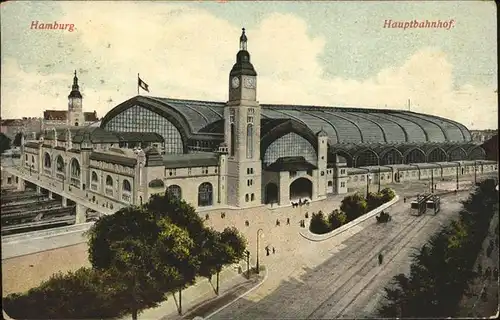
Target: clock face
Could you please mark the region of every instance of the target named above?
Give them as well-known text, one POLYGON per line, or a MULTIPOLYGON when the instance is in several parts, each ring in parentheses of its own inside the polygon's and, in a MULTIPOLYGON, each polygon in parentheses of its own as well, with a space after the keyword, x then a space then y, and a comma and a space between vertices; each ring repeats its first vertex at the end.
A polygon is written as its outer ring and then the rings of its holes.
POLYGON ((248 88, 252 89, 255 88, 255 79, 253 78, 245 78, 245 87, 248 88))
POLYGON ((237 77, 233 77, 231 83, 232 84, 232 88, 238 88, 240 84, 239 78, 237 77))

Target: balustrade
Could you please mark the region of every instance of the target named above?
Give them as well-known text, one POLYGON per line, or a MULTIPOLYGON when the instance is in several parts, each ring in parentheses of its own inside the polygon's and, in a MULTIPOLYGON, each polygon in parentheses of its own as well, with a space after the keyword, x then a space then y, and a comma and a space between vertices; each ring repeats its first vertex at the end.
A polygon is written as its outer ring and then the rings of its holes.
POLYGON ((106 187, 105 192, 106 195, 109 196, 113 197, 113 191, 112 187, 106 187))
POLYGON ((130 202, 131 198, 131 197, 130 193, 126 192, 128 193, 123 193, 122 195, 122 199, 123 201, 130 202))

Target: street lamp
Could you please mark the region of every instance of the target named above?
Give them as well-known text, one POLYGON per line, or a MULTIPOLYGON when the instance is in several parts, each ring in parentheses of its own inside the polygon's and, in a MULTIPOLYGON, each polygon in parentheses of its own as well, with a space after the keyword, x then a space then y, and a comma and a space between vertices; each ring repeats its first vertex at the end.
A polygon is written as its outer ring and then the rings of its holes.
POLYGON ((367 174, 367 193, 366 191, 367 195, 366 194, 367 198, 369 193, 369 188, 372 178, 371 174, 369 174, 371 173, 367 174))
POLYGON ((260 232, 263 232, 263 229, 261 228, 257 230, 257 243, 256 260, 256 265, 257 273, 258 275, 260 271, 259 264, 259 240, 260 232))

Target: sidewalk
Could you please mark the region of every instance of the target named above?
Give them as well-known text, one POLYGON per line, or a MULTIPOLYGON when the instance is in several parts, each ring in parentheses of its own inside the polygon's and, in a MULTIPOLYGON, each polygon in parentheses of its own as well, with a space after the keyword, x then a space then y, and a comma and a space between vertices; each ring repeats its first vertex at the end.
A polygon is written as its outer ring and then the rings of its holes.
MULTIPOLYGON (((178 292, 174 295, 168 293, 167 300, 161 303, 158 307, 145 310, 138 315, 138 319, 182 319, 184 315, 188 315, 189 313, 193 312, 195 308, 200 308, 206 302, 218 297, 215 293, 216 283, 216 275, 214 275, 210 283, 207 278, 199 278, 195 284, 182 291, 182 316, 178 315, 178 302, 179 297, 178 292)), ((220 275, 219 284, 219 297, 225 297, 228 293, 230 294, 239 288, 244 287, 249 283, 255 283, 253 277, 249 280, 245 277, 246 265, 242 274, 238 274, 236 264, 223 270, 220 275)), ((128 320, 132 317, 129 314, 121 319, 128 320)), ((225 303, 232 301, 231 299, 225 303)))

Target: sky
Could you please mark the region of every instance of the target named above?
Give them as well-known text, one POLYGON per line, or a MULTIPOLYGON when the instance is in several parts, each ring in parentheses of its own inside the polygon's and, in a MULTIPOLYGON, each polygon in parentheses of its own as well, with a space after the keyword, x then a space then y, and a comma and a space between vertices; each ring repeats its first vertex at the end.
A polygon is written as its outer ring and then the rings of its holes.
POLYGON ((240 1, 220 1, 116 2, 42 2, 14 1, 1 4, 1 118, 40 117, 46 109, 66 110, 74 70, 77 70, 85 111, 97 111, 100 118, 118 104, 137 95, 137 73, 149 85, 150 91, 140 94, 163 97, 226 102, 228 98, 229 71, 235 62, 242 27, 246 27, 251 60, 258 74, 257 93, 260 103, 344 106, 371 108, 408 109, 408 98, 411 102, 411 111, 445 117, 462 123, 470 129, 494 129, 498 128, 497 42, 496 7, 493 1, 394 2, 266 1, 240 1), (448 22, 448 28, 387 28, 387 21, 404 24, 413 21, 448 22), (73 31, 31 29, 32 22, 45 23, 74 24, 73 31))

